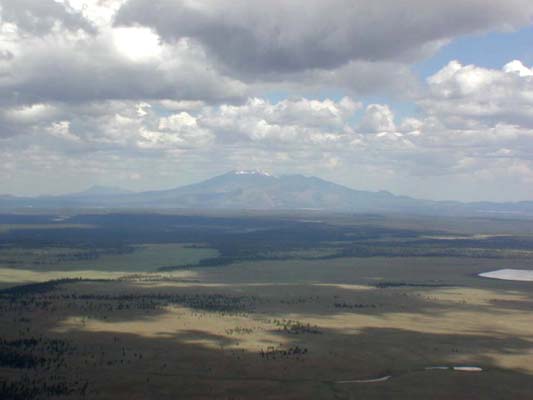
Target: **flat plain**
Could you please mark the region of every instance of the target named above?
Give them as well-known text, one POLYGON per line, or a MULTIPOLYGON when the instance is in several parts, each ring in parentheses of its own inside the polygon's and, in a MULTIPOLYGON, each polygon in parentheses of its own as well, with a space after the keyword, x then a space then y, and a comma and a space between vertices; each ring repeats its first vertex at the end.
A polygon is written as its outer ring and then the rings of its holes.
POLYGON ((442 218, 302 213, 227 215, 119 213, 56 215, 1 215, 0 251, 0 399, 161 399, 192 398, 245 399, 252 398, 281 399, 529 399, 533 398, 533 283, 484 278, 478 274, 503 269, 533 270, 533 221, 492 218, 442 218))

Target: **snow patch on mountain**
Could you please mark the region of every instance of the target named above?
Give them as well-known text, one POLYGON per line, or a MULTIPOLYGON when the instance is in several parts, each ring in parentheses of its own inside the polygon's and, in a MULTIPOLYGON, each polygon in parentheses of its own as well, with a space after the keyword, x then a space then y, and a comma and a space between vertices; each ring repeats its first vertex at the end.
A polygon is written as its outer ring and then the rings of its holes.
POLYGON ((237 170, 233 172, 236 175, 257 175, 262 176, 275 177, 275 176, 267 172, 259 170, 237 170))

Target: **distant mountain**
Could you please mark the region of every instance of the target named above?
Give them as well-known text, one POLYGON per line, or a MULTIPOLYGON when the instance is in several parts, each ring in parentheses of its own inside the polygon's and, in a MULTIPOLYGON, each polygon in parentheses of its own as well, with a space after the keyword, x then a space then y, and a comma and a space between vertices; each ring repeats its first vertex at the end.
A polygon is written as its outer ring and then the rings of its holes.
POLYGON ((6 209, 31 207, 36 208, 96 208, 211 209, 300 210, 305 209, 331 211, 425 214, 438 215, 463 214, 474 215, 533 215, 533 202, 505 203, 478 202, 472 203, 421 200, 403 196, 398 196, 385 191, 373 192, 356 190, 315 177, 308 177, 301 175, 289 175, 275 176, 265 172, 244 170, 231 172, 194 184, 167 190, 139 192, 130 192, 119 188, 95 186, 79 193, 60 196, 43 196, 34 198, 5 196, 0 196, 0 208, 6 209))
POLYGON ((62 197, 71 197, 104 196, 121 195, 131 193, 133 192, 117 187, 95 185, 81 192, 65 195, 62 197))

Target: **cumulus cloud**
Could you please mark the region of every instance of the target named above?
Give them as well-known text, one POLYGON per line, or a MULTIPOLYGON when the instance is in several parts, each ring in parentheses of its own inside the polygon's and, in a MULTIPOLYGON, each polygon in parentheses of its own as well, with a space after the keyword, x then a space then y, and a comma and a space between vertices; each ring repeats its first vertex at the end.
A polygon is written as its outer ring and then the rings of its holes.
POLYGON ((199 118, 202 124, 219 133, 219 140, 226 142, 232 142, 246 140, 258 142, 295 144, 302 145, 306 143, 324 144, 335 142, 351 131, 347 121, 362 105, 350 98, 346 97, 336 102, 331 100, 287 99, 274 104, 263 99, 255 98, 250 99, 246 104, 237 106, 224 105, 216 108, 207 109, 199 118))
POLYGON ((520 26, 529 23, 533 12, 533 4, 527 0, 500 0, 488 2, 483 0, 434 2, 419 0, 398 1, 394 0, 365 1, 337 0, 325 2, 321 0, 272 1, 252 0, 223 1, 149 0, 129 0, 117 13, 116 24, 140 24, 154 28, 165 40, 172 42, 188 36, 203 46, 230 70, 254 74, 306 70, 315 68, 324 69, 333 69, 354 60, 369 61, 411 60, 429 55, 444 43, 458 35, 520 26))
MULTIPOLYGON (((52 35, 41 38, 33 38, 19 37, 12 51, 14 55, 11 59, 0 61, 0 89, 3 94, 1 101, 5 103, 84 102, 99 100, 173 99, 180 100, 232 101, 243 96, 245 89, 244 85, 237 81, 221 75, 214 70, 206 68, 205 57, 202 51, 184 41, 174 46, 160 46, 148 36, 144 45, 146 51, 141 53, 138 46, 144 44, 122 38, 119 32, 107 31, 90 40, 52 35)), ((139 36, 143 39, 143 34, 138 35, 130 33, 133 38, 139 36)))
POLYGON ((533 128, 533 69, 525 66, 518 60, 514 60, 505 65, 501 70, 484 68, 473 65, 463 65, 457 61, 452 61, 438 72, 429 77, 427 81, 429 92, 420 102, 428 114, 436 116, 450 126, 467 128, 493 126, 497 123, 515 125, 527 128, 533 128))
POLYGON ((28 33, 38 35, 42 35, 54 30, 57 31, 64 29, 72 31, 81 30, 91 33, 95 33, 95 28, 80 12, 69 5, 69 3, 63 3, 53 0, 3 0, 0 4, 0 16, 2 23, 8 23, 12 24, 22 31, 28 33))
POLYGON ((17 107, 5 107, 0 110, 0 138, 14 135, 34 132, 49 123, 55 120, 59 113, 59 110, 50 104, 36 103, 31 105, 25 105, 17 107))
POLYGON ((416 89, 416 81, 409 67, 413 60, 429 54, 442 43, 460 34, 521 26, 529 20, 533 7, 523 0, 501 1, 448 2, 437 5, 415 0, 405 2, 383 1, 373 3, 336 0, 327 4, 318 0, 283 2, 249 1, 223 2, 158 0, 154 1, 132 0, 6 0, 2 2, 0 40, 3 48, 0 54, 0 88, 3 92, 2 103, 28 103, 146 99, 153 100, 224 102, 242 101, 250 94, 261 96, 266 91, 282 87, 299 93, 333 87, 354 93, 399 92, 406 94, 416 89))
POLYGON ((163 147, 168 147, 168 143, 173 147, 204 147, 212 143, 215 136, 212 131, 203 127, 199 126, 197 119, 187 112, 182 112, 161 118, 158 125, 158 131, 143 137, 146 139, 151 139, 147 146, 152 146, 154 143, 163 147))
MULTIPOLYGON (((398 144, 407 139, 413 146, 404 147, 405 151, 394 153, 393 159, 413 176, 470 176, 472 180, 510 181, 508 170, 513 169, 513 181, 524 184, 531 179, 530 171, 533 166, 533 158, 530 150, 533 146, 533 69, 514 59, 499 69, 484 68, 474 65, 464 65, 456 61, 452 61, 427 79, 427 90, 416 100, 419 107, 418 115, 404 118, 396 127, 396 132, 388 138, 400 135, 398 144)), ((401 146, 395 146, 395 151, 399 150, 401 146)), ((379 116, 383 115, 374 111, 379 116)))
POLYGON ((362 106, 360 102, 344 97, 336 101, 328 99, 318 100, 303 98, 286 99, 276 103, 260 98, 250 98, 246 103, 239 105, 213 105, 177 102, 158 102, 108 101, 104 103, 78 104, 56 107, 41 104, 4 110, 3 121, 8 121, 22 133, 42 143, 57 145, 57 141, 62 139, 66 150, 71 151, 74 145, 79 146, 78 151, 107 151, 111 149, 121 149, 126 153, 156 150, 160 152, 174 153, 178 151, 211 147, 215 145, 219 147, 238 145, 253 148, 289 148, 293 151, 314 146, 321 149, 346 143, 357 137, 350 120, 362 106))
POLYGON ((360 129, 364 132, 374 133, 389 132, 394 132, 396 128, 394 120, 394 115, 388 105, 370 104, 366 109, 365 114, 360 124, 360 129))
POLYGON ((419 80, 413 72, 409 64, 398 62, 374 61, 352 61, 334 69, 311 69, 303 71, 297 71, 263 74, 252 82, 247 82, 251 94, 260 95, 266 92, 281 91, 295 93, 319 93, 325 90, 336 90, 343 93, 348 93, 352 96, 357 96, 382 94, 387 96, 407 98, 413 97, 421 90, 419 80))

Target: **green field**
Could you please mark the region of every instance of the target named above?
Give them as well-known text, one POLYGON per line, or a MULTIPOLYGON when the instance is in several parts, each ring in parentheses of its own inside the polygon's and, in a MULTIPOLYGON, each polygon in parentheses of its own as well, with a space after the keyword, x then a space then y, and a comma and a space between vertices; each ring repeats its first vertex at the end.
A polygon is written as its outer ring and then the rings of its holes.
POLYGON ((125 249, 73 248, 52 247, 30 248, 15 247, 0 249, 0 268, 10 268, 20 270, 29 270, 39 272, 70 271, 83 271, 87 270, 109 272, 139 272, 156 271, 159 267, 174 266, 182 266, 196 264, 203 259, 215 257, 219 254, 216 250, 202 247, 195 247, 185 244, 144 244, 129 247, 125 249))
POLYGON ((0 234, 15 230, 40 230, 59 229, 78 228, 85 229, 89 229, 93 227, 93 226, 85 224, 0 224, 0 234))

